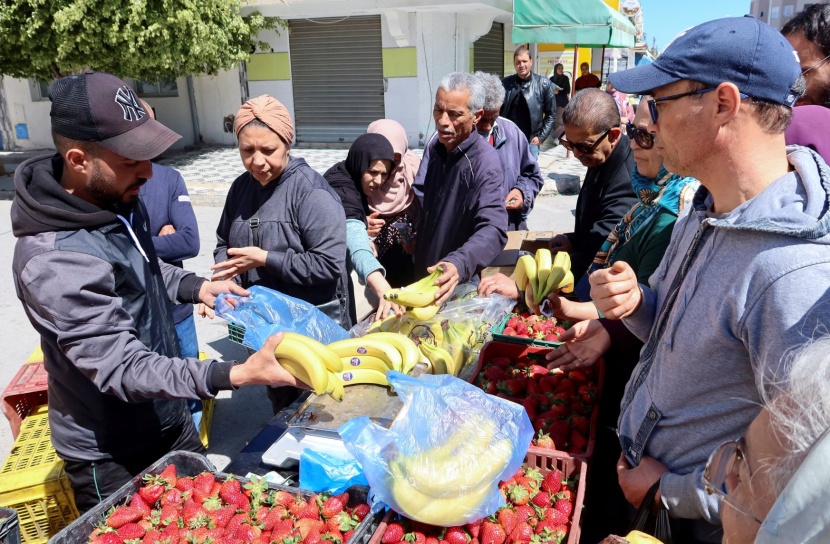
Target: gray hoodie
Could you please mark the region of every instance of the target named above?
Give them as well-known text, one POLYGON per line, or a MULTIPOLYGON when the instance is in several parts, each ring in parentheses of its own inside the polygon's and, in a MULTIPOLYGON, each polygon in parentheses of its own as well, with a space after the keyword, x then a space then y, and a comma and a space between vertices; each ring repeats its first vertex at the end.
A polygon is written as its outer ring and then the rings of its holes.
POLYGON ((706 188, 700 187, 689 215, 678 222, 661 265, 649 280, 651 287, 643 286, 644 300, 638 312, 623 321, 646 344, 627 386, 617 427, 623 451, 631 464, 636 466, 644 454, 657 459, 670 469, 661 479, 661 495, 672 516, 720 524, 717 498, 706 494, 700 478, 709 454, 722 442, 740 437, 761 408, 756 383, 760 367, 775 373, 784 353, 811 338, 816 330, 830 323, 830 300, 825 296, 830 288, 830 221, 830 171, 822 159, 806 147, 788 147, 788 159, 795 170, 774 181, 759 195, 719 218, 710 213, 713 201, 706 188), (667 298, 676 291, 677 297, 668 310, 663 309, 667 298), (686 271, 681 282, 677 281, 681 267, 686 271))

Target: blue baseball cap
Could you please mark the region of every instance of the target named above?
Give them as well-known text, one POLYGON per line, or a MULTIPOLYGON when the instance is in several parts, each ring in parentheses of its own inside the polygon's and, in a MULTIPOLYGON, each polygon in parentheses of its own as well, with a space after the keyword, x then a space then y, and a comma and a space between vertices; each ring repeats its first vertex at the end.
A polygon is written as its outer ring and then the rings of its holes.
POLYGON ((749 96, 792 107, 800 96, 796 86, 801 70, 797 54, 782 34, 768 25, 749 16, 718 19, 704 23, 681 32, 651 64, 609 74, 608 78, 614 87, 625 93, 645 94, 652 90, 684 79, 698 81, 714 87, 726 81, 735 84, 741 92, 749 96))

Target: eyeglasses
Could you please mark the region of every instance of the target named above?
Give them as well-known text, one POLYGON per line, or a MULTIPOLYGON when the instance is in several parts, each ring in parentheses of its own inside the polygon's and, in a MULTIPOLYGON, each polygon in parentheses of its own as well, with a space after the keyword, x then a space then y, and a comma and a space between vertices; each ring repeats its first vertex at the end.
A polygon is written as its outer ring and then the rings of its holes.
POLYGON ((611 130, 610 127, 592 144, 570 142, 562 137, 560 137, 560 143, 567 149, 573 151, 578 151, 583 154, 589 154, 593 153, 599 144, 607 137, 611 130))
MULTIPOLYGON (((669 96, 648 100, 649 112, 651 116, 652 122, 656 124, 658 119, 658 114, 657 103, 661 102, 674 100, 689 96, 698 95, 717 90, 718 87, 712 87, 669 96)), ((743 93, 740 93, 740 99, 749 98, 749 96, 743 93)))
POLYGON ((654 135, 646 129, 637 127, 630 122, 626 124, 626 135, 632 140, 641 148, 645 150, 653 149, 654 143, 654 135))
POLYGON ((738 440, 725 442, 718 447, 710 456, 705 466, 702 479, 707 493, 718 495, 721 500, 739 512, 760 524, 762 520, 752 513, 749 508, 742 504, 725 491, 727 478, 738 471, 741 463, 746 464, 746 469, 751 481, 752 475, 744 452, 745 442, 743 437, 738 440))
POLYGON ((816 63, 808 68, 802 71, 802 75, 806 75, 806 74, 814 69, 819 67, 825 63, 829 58, 830 60, 830 55, 828 55, 821 60, 816 63))

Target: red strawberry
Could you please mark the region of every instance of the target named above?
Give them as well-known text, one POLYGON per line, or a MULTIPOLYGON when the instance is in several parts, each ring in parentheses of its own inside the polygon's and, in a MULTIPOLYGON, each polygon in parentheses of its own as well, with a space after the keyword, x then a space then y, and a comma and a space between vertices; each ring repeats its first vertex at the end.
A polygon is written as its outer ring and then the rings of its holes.
POLYGON ((333 517, 339 513, 342 512, 345 505, 338 497, 331 497, 325 500, 321 508, 321 512, 323 517, 327 519, 333 517))
POLYGON ((319 531, 313 530, 303 539, 303 544, 321 544, 323 541, 321 535, 319 531))
POLYGON ((505 379, 506 375, 504 369, 498 366, 490 366, 485 370, 484 375, 489 380, 497 382, 505 379))
POLYGON ((529 543, 534 534, 534 529, 527 522, 522 522, 517 524, 513 531, 508 535, 508 541, 512 543, 529 543))
POLYGON ((483 544, 503 544, 506 539, 505 529, 498 523, 496 523, 486 520, 482 525, 480 542, 483 544))
POLYGON ((413 531, 404 537, 404 539, 413 544, 426 544, 426 537, 423 532, 417 531, 413 531))
POLYGON ((588 443, 586 439, 581 434, 577 433, 572 433, 570 436, 570 443, 569 452, 576 453, 584 453, 587 449, 588 443))
POLYGON ((515 528, 518 523, 518 518, 514 510, 509 506, 502 508, 497 512, 497 517, 499 522, 502 526, 506 534, 510 534, 515 528))
POLYGON ((535 516, 535 512, 531 506, 527 505, 522 505, 515 508, 518 523, 527 522, 535 516))
POLYGON ((387 526, 381 539, 382 544, 396 544, 403 540, 404 535, 404 531, 403 526, 398 523, 389 523, 387 526))
POLYGON ((155 529, 151 529, 146 532, 142 540, 142 544, 153 544, 160 543, 163 539, 162 533, 155 529))
POLYGON ((574 502, 574 494, 571 488, 567 484, 563 483, 561 487, 560 492, 556 495, 555 499, 563 499, 568 501, 572 503, 574 502))
POLYGON ((481 526, 485 518, 481 518, 465 525, 464 527, 470 534, 474 538, 479 538, 481 526))
POLYGON ((175 488, 173 488, 165 492, 161 499, 162 506, 167 505, 172 506, 176 508, 180 508, 183 500, 182 492, 175 488))
POLYGON ((536 447, 547 449, 555 449, 555 444, 551 437, 540 429, 538 432, 535 442, 536 447))
POLYGON ((541 376, 546 376, 549 372, 548 368, 544 366, 534 364, 526 369, 526 375, 530 377, 541 376))
POLYGON ((123 539, 115 532, 107 532, 100 535, 96 542, 102 544, 123 544, 123 539))
POLYGON ((169 488, 175 487, 177 484, 177 471, 175 465, 171 464, 166 467, 163 470, 159 475, 159 478, 164 480, 169 488))
POLYGON ((335 530, 343 532, 353 529, 360 523, 356 516, 345 511, 341 511, 333 517, 329 518, 326 524, 327 531, 331 531, 335 530))
POLYGON ((128 523, 118 528, 117 533, 123 540, 128 541, 126 540, 140 539, 144 536, 146 532, 141 526, 136 523, 128 523))
POLYGON ((369 505, 365 503, 360 503, 352 510, 352 514, 357 517, 359 521, 363 521, 368 514, 370 513, 370 509, 369 505))
POLYGON ((573 511, 573 504, 569 500, 560 498, 555 501, 553 508, 559 511, 564 513, 566 516, 570 517, 573 511))
POLYGON ((310 532, 315 531, 321 534, 326 530, 325 523, 321 520, 308 518, 298 519, 294 526, 304 540, 310 532))
POLYGON ((511 366, 512 362, 509 358, 501 357, 495 357, 490 360, 490 363, 497 366, 502 367, 507 367, 511 366))
POLYGON ((541 489, 549 493, 554 494, 558 493, 560 489, 563 476, 562 472, 558 469, 554 468, 544 476, 544 478, 541 483, 541 489))
POLYGON ((582 434, 587 434, 590 424, 589 420, 585 417, 581 415, 576 415, 571 418, 570 422, 572 429, 576 430, 582 434))
POLYGON ((450 544, 468 544, 470 541, 470 536, 465 532, 463 528, 455 526, 447 528, 444 535, 444 539, 450 544))
POLYGON ((344 544, 348 543, 352 536, 354 532, 354 530, 349 530, 344 533, 343 534, 343 544, 344 544))
POLYGON ((244 542, 252 542, 260 536, 262 532, 260 528, 256 525, 249 523, 242 523, 239 527, 235 532, 233 536, 235 538, 240 538, 244 542))
POLYGON ((554 508, 549 508, 545 510, 544 517, 545 520, 550 521, 557 525, 565 525, 570 522, 570 517, 563 512, 554 508))
POLYGON ((234 506, 226 506, 210 512, 208 514, 211 521, 215 527, 225 528, 233 517, 236 510, 234 506))
POLYGON ((144 504, 148 506, 154 505, 161 497, 166 490, 165 485, 166 480, 148 474, 144 476, 145 485, 140 488, 138 492, 144 504))
POLYGON ((303 497, 298 495, 292 498, 292 500, 287 507, 291 513, 294 517, 298 517, 299 512, 308 505, 307 501, 303 497))
POLYGON ((503 335, 508 336, 517 336, 517 330, 512 327, 505 327, 503 331, 502 332, 503 335))
POLYGON ((296 516, 298 519, 318 519, 320 515, 320 510, 316 503, 310 500, 305 506, 297 510, 296 516))
POLYGON ((527 384, 527 380, 521 377, 517 377, 502 381, 497 383, 498 390, 508 396, 513 397, 519 397, 523 396, 527 384))
POLYGON ((274 504, 279 504, 287 508, 294 502, 295 496, 285 491, 276 491, 272 497, 274 504))
POLYGON ((182 477, 177 480, 175 486, 178 489, 183 492, 188 491, 192 491, 194 485, 193 483, 193 479, 189 477, 182 477))
POLYGON ((247 522, 251 522, 249 515, 246 513, 241 513, 233 516, 226 526, 226 534, 234 535, 241 525, 247 522))
POLYGON ((135 522, 139 520, 143 517, 143 512, 140 510, 125 506, 121 506, 114 509, 108 516, 106 520, 107 526, 117 529, 129 523, 135 522))
POLYGON ((551 507, 553 502, 551 496, 548 492, 540 491, 534 495, 531 501, 534 505, 543 508, 547 508, 551 507))
POLYGON ((522 485, 517 483, 510 487, 507 492, 507 497, 509 501, 516 506, 527 505, 530 499, 530 496, 526 488, 522 485))
MULTIPOLYGON (((144 517, 149 517, 152 509, 142 498, 139 489, 139 493, 135 493, 132 497, 129 506, 138 510, 142 511, 144 517)), ((154 500, 153 503, 148 504, 154 504, 155 502, 154 500)), ((163 487, 162 490, 163 493, 163 487)))
POLYGON ((425 544, 439 544, 439 540, 437 537, 433 536, 428 536, 427 535, 425 544))

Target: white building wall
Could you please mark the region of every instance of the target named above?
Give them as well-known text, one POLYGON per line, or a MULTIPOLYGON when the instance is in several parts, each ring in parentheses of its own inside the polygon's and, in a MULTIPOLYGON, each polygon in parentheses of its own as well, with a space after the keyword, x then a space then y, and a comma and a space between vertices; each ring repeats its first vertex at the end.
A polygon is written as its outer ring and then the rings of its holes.
POLYGON ((172 145, 171 149, 180 149, 198 143, 192 121, 190 101, 187 86, 186 77, 181 77, 176 80, 178 96, 174 97, 155 96, 147 97, 142 97, 155 111, 156 119, 182 136, 179 140, 172 145))
MULTIPOLYGON (((224 124, 224 118, 229 115, 235 115, 241 104, 241 89, 238 67, 230 70, 221 72, 214 76, 201 76, 193 78, 194 90, 195 95, 201 135, 204 142, 211 145, 236 145, 236 140, 232 132, 225 132, 223 128, 224 124)), ((179 114, 184 115, 185 111, 179 114)))
MULTIPOLYGON (((409 148, 419 147, 420 143, 421 125, 419 117, 420 113, 418 106, 418 81, 421 74, 419 66, 418 76, 412 77, 389 77, 384 80, 385 93, 384 97, 385 117, 399 122, 406 130, 409 148)), ((390 32, 389 23, 386 17, 382 17, 382 45, 384 49, 398 47, 398 44, 390 32)), ((411 36, 415 36, 416 22, 416 17, 414 13, 402 14, 404 30, 411 36)), ((413 42, 408 46, 415 47, 413 42)))
POLYGON ((5 100, 15 146, 20 150, 54 149, 51 134, 51 124, 49 115, 51 104, 50 100, 33 101, 29 81, 25 79, 19 79, 4 77, 2 81, 5 100), (15 127, 19 124, 25 124, 28 131, 28 139, 17 139, 15 127))

